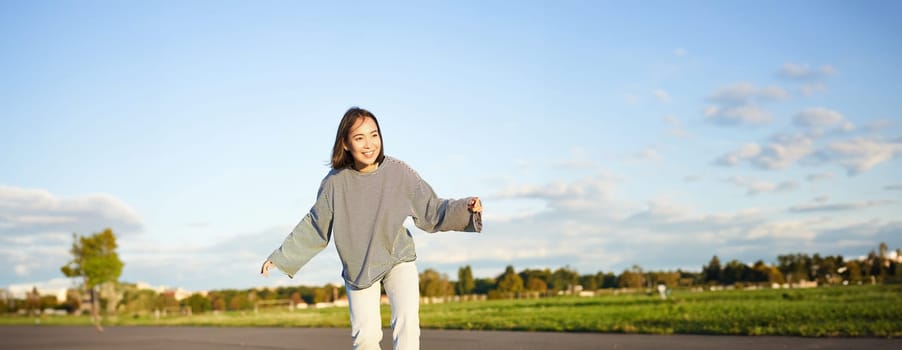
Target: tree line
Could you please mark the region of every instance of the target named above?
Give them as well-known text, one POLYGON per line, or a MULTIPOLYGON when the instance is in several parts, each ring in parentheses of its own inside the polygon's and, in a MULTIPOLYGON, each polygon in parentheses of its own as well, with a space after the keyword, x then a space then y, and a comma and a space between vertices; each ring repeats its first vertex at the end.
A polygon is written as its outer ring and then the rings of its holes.
MULTIPOLYGON (((778 255, 775 265, 759 260, 750 265, 734 259, 723 264, 716 255, 698 271, 646 271, 637 264, 618 273, 601 271, 590 274, 581 274, 568 266, 553 269, 524 269, 517 272, 511 264, 498 276, 487 278, 474 278, 470 265, 458 268, 456 281, 433 269, 427 269, 420 274, 420 294, 426 298, 478 295, 485 295, 490 299, 554 296, 611 289, 642 290, 662 285, 672 288, 687 288, 711 286, 766 286, 815 282, 819 285, 874 283, 902 283, 902 267, 899 257, 902 250, 896 249, 896 259, 891 259, 887 245, 882 242, 876 251, 872 251, 863 259, 846 260, 841 256, 810 255, 802 253, 778 255)), ((271 288, 214 290, 204 293, 195 293, 179 301, 174 291, 159 292, 140 288, 134 284, 117 282, 123 264, 115 253, 115 235, 108 229, 87 237, 74 237, 71 261, 61 269, 65 276, 81 278, 81 287, 69 290, 65 302, 60 302, 53 296, 42 296, 36 288, 23 299, 6 298, 4 311, 33 313, 48 309, 64 310, 69 313, 90 311, 95 315, 102 311, 109 315, 129 315, 139 317, 161 312, 201 312, 254 310, 265 301, 285 301, 294 304, 312 304, 333 302, 346 296, 344 287, 328 284, 321 286, 290 286, 271 288), (86 300, 92 307, 83 307, 86 300)))

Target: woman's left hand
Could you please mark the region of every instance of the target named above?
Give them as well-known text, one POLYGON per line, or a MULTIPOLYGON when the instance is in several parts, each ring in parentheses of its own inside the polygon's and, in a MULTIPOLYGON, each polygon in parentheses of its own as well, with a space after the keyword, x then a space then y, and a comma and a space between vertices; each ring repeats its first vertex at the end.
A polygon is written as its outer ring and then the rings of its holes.
POLYGON ((477 197, 473 197, 468 203, 468 210, 474 213, 481 213, 482 211, 482 207, 481 200, 477 197))

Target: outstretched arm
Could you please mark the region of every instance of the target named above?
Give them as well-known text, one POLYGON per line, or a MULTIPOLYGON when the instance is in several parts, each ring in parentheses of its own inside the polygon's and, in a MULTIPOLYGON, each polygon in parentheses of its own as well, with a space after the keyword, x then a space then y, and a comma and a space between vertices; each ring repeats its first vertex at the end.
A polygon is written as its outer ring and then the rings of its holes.
POLYGON ((264 261, 261 271, 262 276, 268 276, 269 270, 275 267, 292 277, 304 265, 327 246, 331 236, 333 214, 327 192, 321 187, 316 203, 307 215, 302 219, 285 239, 280 247, 273 251, 269 257, 264 261))
POLYGON ((481 200, 477 197, 471 197, 460 199, 444 199, 437 197, 431 187, 414 172, 413 173, 415 182, 413 191, 412 202, 413 219, 416 226, 429 233, 445 231, 481 232, 482 226, 481 214, 482 208, 481 200))

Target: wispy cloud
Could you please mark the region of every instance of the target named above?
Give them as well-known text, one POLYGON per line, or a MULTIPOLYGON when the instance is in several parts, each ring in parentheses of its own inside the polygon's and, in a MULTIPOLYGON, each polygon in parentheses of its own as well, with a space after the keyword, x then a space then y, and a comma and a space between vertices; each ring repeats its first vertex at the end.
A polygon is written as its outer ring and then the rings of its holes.
POLYGON ((759 87, 747 82, 742 82, 722 87, 713 92, 707 99, 712 104, 705 109, 704 114, 709 122, 724 126, 769 124, 774 118, 770 113, 761 108, 760 103, 788 100, 790 96, 783 88, 777 86, 759 87))
POLYGON ((659 89, 657 90, 652 91, 652 93, 658 101, 663 103, 667 103, 671 102, 671 97, 667 91, 659 89))
POLYGON ((661 118, 665 123, 669 125, 668 134, 674 137, 679 138, 687 138, 691 134, 685 129, 681 120, 678 116, 674 115, 667 115, 661 118))
POLYGON ((77 232, 87 234, 110 227, 122 233, 140 231, 143 222, 132 207, 115 197, 107 194, 93 194, 69 198, 58 197, 47 190, 0 186, 0 235, 23 235, 41 233, 77 232))
POLYGON ((747 125, 758 125, 767 124, 773 121, 773 116, 768 112, 755 105, 743 105, 739 106, 721 107, 723 106, 711 106, 706 109, 704 113, 710 122, 715 124, 724 126, 747 125))
POLYGON ((902 191, 902 184, 892 184, 894 185, 890 185, 884 186, 885 191, 886 190, 899 191, 902 191))
POLYGON ((797 114, 794 118, 794 124, 805 127, 823 127, 835 125, 845 121, 845 119, 842 114, 836 111, 821 107, 814 108, 808 108, 797 114))
POLYGON ((658 152, 655 148, 646 148, 634 154, 633 157, 635 159, 645 161, 658 161, 662 159, 661 155, 658 152))
POLYGON ((826 172, 828 173, 822 173, 810 174, 806 177, 807 181, 812 182, 818 182, 820 181, 832 179, 833 177, 832 173, 826 172))
POLYGON ((813 140, 807 136, 799 135, 790 135, 778 134, 771 139, 770 142, 762 146, 756 143, 749 143, 732 152, 725 154, 715 160, 715 164, 726 166, 735 166, 742 162, 746 161, 759 168, 768 170, 781 169, 786 167, 814 152, 815 148, 813 140))
POLYGON ((740 187, 746 189, 747 195, 755 195, 763 193, 780 192, 795 190, 799 187, 798 183, 794 181, 786 181, 778 183, 774 183, 740 176, 732 176, 726 181, 740 187))
POLYGON ((818 152, 818 158, 822 161, 834 161, 846 169, 849 175, 855 175, 869 170, 874 167, 891 159, 902 152, 902 142, 884 141, 875 137, 869 138, 859 138, 848 140, 835 141, 828 144, 822 151, 818 152))
POLYGON ((687 175, 683 177, 683 181, 688 182, 697 182, 701 180, 703 178, 699 175, 687 175))
POLYGON ((799 87, 799 93, 804 96, 811 96, 818 93, 825 93, 828 89, 826 85, 822 83, 815 83, 813 84, 805 84, 799 87))
POLYGON ((893 204, 895 202, 888 200, 875 200, 871 201, 838 203, 822 203, 824 202, 797 205, 790 208, 789 211, 798 213, 807 212, 826 212, 845 211, 893 204))
POLYGON ((557 181, 542 185, 520 184, 508 186, 495 193, 491 198, 512 199, 518 198, 543 200, 547 203, 549 208, 556 210, 573 210, 578 211, 598 209, 611 199, 620 180, 606 175, 597 175, 570 182, 564 181, 557 181))
POLYGON ((833 75, 836 73, 836 69, 830 65, 823 65, 816 68, 809 66, 811 65, 786 62, 779 71, 779 76, 788 79, 800 81, 808 81, 822 79, 833 75))
POLYGON ((783 88, 776 86, 758 87, 751 83, 747 82, 742 82, 722 87, 712 93, 707 100, 720 105, 745 105, 757 102, 764 102, 781 101, 789 99, 789 95, 783 88))

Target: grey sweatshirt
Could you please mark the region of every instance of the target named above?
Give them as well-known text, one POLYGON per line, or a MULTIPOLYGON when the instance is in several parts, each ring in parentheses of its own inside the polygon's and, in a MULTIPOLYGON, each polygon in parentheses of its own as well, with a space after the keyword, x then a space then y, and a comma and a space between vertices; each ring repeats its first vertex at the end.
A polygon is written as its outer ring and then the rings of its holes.
POLYGON ((373 172, 362 173, 350 168, 333 170, 323 179, 314 205, 306 216, 296 226, 283 242, 268 258, 282 271, 291 277, 314 256, 325 248, 333 234, 338 253, 343 266, 342 276, 351 289, 365 289, 385 276, 394 265, 404 262, 414 261, 416 257, 412 235, 402 224, 408 216, 412 217, 415 225, 426 232, 451 231, 482 232, 481 213, 471 213, 467 208, 470 197, 456 200, 438 198, 430 186, 412 169, 402 161, 386 156, 382 164, 373 172))

